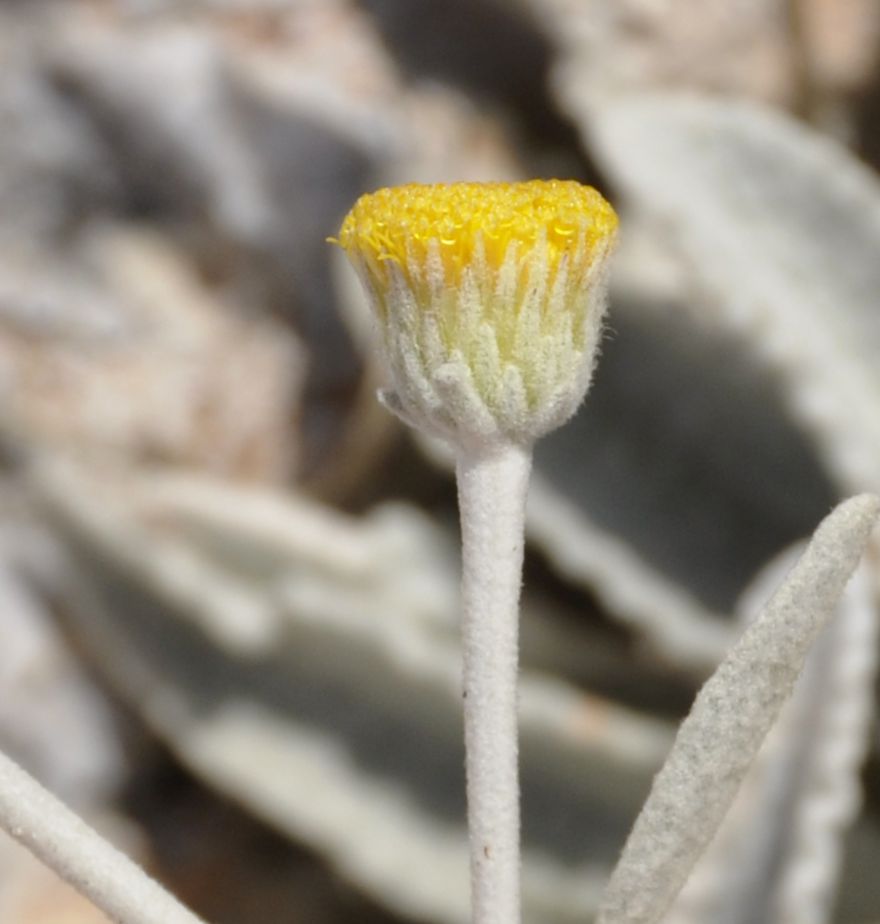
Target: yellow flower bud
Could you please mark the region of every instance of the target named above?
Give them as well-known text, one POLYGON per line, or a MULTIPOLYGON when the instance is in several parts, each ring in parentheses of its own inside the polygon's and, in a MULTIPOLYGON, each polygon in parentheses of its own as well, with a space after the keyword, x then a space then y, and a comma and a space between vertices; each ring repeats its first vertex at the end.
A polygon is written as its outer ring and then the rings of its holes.
POLYGON ((518 183, 460 183, 445 185, 410 185, 385 189, 360 197, 344 221, 337 240, 361 276, 379 321, 395 391, 385 400, 410 423, 454 440, 503 440, 528 443, 566 420, 576 410, 589 384, 604 311, 606 267, 618 224, 615 212, 596 190, 572 181, 533 181, 518 183))

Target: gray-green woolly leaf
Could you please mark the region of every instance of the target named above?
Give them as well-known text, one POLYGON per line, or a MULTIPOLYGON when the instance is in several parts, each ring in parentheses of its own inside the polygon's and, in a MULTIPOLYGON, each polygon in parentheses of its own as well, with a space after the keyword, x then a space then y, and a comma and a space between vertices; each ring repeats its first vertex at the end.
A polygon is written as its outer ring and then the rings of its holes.
POLYGON ((840 146, 786 117, 746 103, 669 94, 634 97, 580 113, 589 120, 590 139, 609 174, 641 214, 661 219, 666 236, 674 238, 714 297, 706 309, 715 322, 740 334, 782 377, 794 416, 812 432, 827 462, 848 491, 880 487, 880 373, 876 358, 880 344, 880 316, 876 310, 880 281, 880 188, 875 177, 840 146))
MULTIPOLYGON (((878 627, 871 570, 864 563, 857 571, 842 598, 835 618, 818 637, 793 694, 763 745, 718 832, 665 917, 662 924, 749 924, 756 921, 773 921, 779 924, 828 924, 843 852, 842 838, 857 813, 859 801, 859 770, 867 744, 877 652, 876 639, 878 627)), ((797 550, 787 552, 766 568, 745 594, 740 609, 749 620, 796 560, 797 550)))
POLYGON ((864 549, 880 511, 880 498, 862 494, 843 503, 820 524, 805 552, 754 623, 749 626, 699 694, 689 715, 683 722, 671 752, 634 827, 602 901, 598 924, 653 924, 662 918, 720 825, 756 753, 791 692, 812 643, 832 613, 864 549))
POLYGON ((588 402, 574 421, 537 443, 529 515, 530 536, 568 580, 589 586, 609 612, 633 626, 663 657, 691 667, 706 665, 705 677, 715 668, 730 640, 730 624, 718 614, 729 612, 749 578, 770 558, 805 535, 840 496, 817 463, 813 448, 784 405, 773 375, 734 337, 688 316, 687 296, 649 303, 617 290, 611 313, 612 335, 608 338, 588 402))
POLYGON ((829 641, 828 661, 816 667, 817 672, 827 672, 826 691, 814 721, 804 718, 809 745, 798 773, 791 777, 801 793, 792 806, 791 843, 787 860, 774 890, 770 919, 783 924, 825 924, 831 917, 843 850, 842 838, 858 812, 861 800, 859 773, 868 745, 877 659, 877 614, 873 599, 875 593, 865 574, 858 575, 860 600, 854 596, 829 641))
MULTIPOLYGON (((91 476, 75 466, 57 463, 34 467, 28 484, 75 570, 50 590, 52 599, 64 599, 68 625, 114 687, 198 777, 324 858, 329 866, 396 913, 440 924, 464 924, 469 918, 461 717, 461 655, 457 640, 457 573, 444 532, 407 505, 380 508, 357 519, 308 500, 192 475, 150 473, 91 476)), ((613 855, 673 737, 666 723, 638 715, 530 666, 526 657, 520 685, 521 778, 525 796, 523 890, 526 917, 549 924, 574 924, 594 916, 613 855)), ((552 644, 573 645, 567 634, 552 644)))

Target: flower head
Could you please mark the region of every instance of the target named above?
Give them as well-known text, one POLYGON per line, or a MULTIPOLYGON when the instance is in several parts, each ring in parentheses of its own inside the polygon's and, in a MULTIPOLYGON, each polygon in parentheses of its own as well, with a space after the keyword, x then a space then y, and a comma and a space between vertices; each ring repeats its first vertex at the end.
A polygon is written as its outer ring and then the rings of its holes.
POLYGON ((520 183, 468 183, 400 186, 361 196, 344 221, 338 239, 362 278, 380 323, 395 390, 390 402, 400 414, 417 425, 451 438, 500 439, 528 442, 563 422, 577 408, 589 383, 604 310, 605 269, 617 228, 617 215, 597 191, 572 181, 532 181, 520 183))

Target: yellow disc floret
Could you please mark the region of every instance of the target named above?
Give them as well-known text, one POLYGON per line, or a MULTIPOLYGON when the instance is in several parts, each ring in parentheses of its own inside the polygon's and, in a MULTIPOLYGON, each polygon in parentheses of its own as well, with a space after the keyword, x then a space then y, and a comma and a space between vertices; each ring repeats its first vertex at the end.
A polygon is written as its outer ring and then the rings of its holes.
POLYGON ((412 282, 437 248, 448 284, 457 285, 464 269, 483 259, 488 270, 498 270, 513 246, 522 258, 536 246, 546 244, 547 269, 552 277, 561 260, 580 243, 585 258, 616 232, 617 219, 613 209, 596 190, 573 181, 535 180, 526 182, 466 183, 425 185, 413 184, 388 188, 362 196, 347 215, 337 241, 352 256, 364 261, 377 283, 388 278, 381 264, 392 260, 412 282))

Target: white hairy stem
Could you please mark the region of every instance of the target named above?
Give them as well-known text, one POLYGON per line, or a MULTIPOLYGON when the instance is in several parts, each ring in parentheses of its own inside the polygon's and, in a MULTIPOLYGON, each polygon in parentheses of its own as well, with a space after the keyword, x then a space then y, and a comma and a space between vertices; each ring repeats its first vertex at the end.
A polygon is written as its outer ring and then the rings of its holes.
POLYGON ((203 924, 200 919, 182 905, 127 857, 104 839, 4 754, 0 753, 0 826, 99 908, 116 924, 203 924))
POLYGON ((522 568, 525 501, 531 464, 531 449, 511 444, 458 452, 457 475, 463 550, 462 627, 464 669, 463 684, 473 924, 520 924, 519 780, 518 775, 517 720, 518 622, 522 568))

